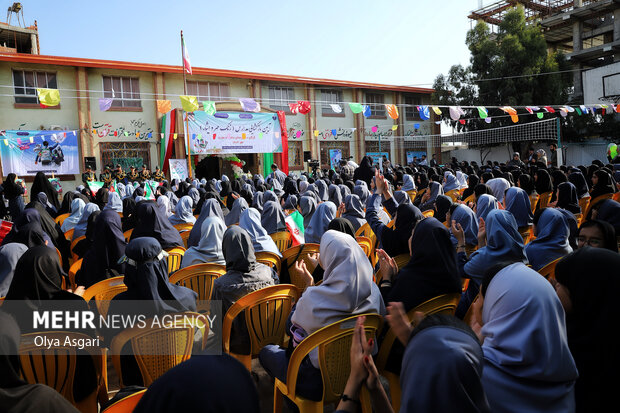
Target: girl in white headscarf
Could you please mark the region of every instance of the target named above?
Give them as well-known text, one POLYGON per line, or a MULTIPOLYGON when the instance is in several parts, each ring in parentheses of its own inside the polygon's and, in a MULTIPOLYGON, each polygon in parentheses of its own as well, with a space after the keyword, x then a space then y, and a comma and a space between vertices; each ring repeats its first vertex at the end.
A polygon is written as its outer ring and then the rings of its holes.
POLYGON ((79 221, 81 217, 85 207, 85 202, 80 198, 77 197, 72 200, 71 205, 71 215, 64 220, 61 228, 62 232, 66 232, 71 229, 75 227, 79 221))
POLYGON ((500 269, 492 279, 482 284, 482 327, 480 331, 483 341, 484 365, 482 381, 492 412, 575 412, 574 386, 578 376, 576 366, 568 346, 564 310, 554 289, 546 279, 520 261, 507 266, 499 265, 500 269))
POLYGON ((223 237, 226 227, 223 221, 218 216, 208 216, 203 222, 201 228, 201 237, 198 246, 190 247, 184 254, 181 264, 181 268, 196 264, 205 263, 214 263, 224 265, 225 263, 222 248, 223 237))
POLYGON ((163 212, 166 217, 170 217, 172 214, 172 210, 170 204, 170 200, 167 196, 163 195, 160 195, 157 199, 157 204, 159 209, 163 212))
POLYGON ((457 181, 459 184, 459 189, 463 189, 468 187, 467 179, 467 175, 462 172, 457 170, 456 173, 456 177, 457 181))
POLYGON ((175 208, 175 213, 169 217, 170 222, 172 225, 185 224, 195 224, 196 219, 193 215, 192 211, 194 210, 192 208, 193 202, 190 196, 184 195, 179 201, 175 208))

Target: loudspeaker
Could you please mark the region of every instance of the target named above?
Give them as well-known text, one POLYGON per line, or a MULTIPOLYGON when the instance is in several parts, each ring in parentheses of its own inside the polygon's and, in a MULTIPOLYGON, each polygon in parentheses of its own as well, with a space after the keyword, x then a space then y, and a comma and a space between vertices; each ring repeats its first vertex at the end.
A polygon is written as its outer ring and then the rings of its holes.
POLYGON ((311 156, 311 151, 304 151, 304 161, 308 161, 312 159, 311 156))
POLYGON ((90 167, 92 171, 95 171, 96 169, 96 158, 94 157, 84 157, 84 167, 90 167))

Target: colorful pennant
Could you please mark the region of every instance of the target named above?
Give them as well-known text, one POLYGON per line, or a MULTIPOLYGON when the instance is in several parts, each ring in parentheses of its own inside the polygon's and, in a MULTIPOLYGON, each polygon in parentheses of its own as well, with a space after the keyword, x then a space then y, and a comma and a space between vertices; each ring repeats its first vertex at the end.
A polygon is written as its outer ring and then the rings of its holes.
POLYGON ((398 108, 393 104, 386 104, 385 106, 387 110, 388 115, 390 118, 395 120, 398 119, 399 115, 398 108))
POLYGON ((52 89, 38 88, 37 90, 39 101, 42 105, 49 106, 56 106, 60 104, 60 94, 58 89, 52 89))
POLYGON ((158 112, 163 114, 167 113, 171 111, 171 101, 169 100, 157 100, 156 103, 158 112))
POLYGON ((100 111, 107 111, 111 108, 113 101, 113 99, 111 98, 100 98, 99 101, 99 105, 100 111))
POLYGON ((420 105, 422 106, 417 106, 417 108, 419 112, 420 117, 422 120, 426 120, 430 119, 430 116, 429 107, 425 105, 420 105))
POLYGON ((212 115, 215 114, 216 110, 215 102, 213 101, 205 101, 201 102, 203 103, 204 112, 208 114, 208 115, 212 115))
POLYGON ((250 112, 260 112, 261 109, 260 104, 253 99, 251 98, 240 98, 239 101, 242 107, 243 111, 250 112))
POLYGON ((363 112, 364 108, 360 103, 349 103, 349 106, 351 110, 354 114, 357 114, 363 112))
POLYGON ((180 98, 183 110, 186 112, 193 112, 198 110, 199 106, 198 101, 196 96, 181 95, 180 98))

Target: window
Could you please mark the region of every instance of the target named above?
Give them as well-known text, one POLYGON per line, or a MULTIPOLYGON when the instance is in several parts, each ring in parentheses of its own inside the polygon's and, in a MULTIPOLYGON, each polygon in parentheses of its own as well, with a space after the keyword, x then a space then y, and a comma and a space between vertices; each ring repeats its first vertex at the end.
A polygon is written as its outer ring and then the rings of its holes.
POLYGON ((386 118, 386 110, 384 104, 384 95, 377 93, 366 93, 366 103, 370 106, 371 110, 371 118, 386 118))
POLYGON ((292 141, 288 140, 288 158, 289 168, 295 170, 299 170, 303 169, 303 141, 292 141))
POLYGON ((101 152, 101 165, 113 164, 114 165, 120 164, 126 172, 128 171, 130 166, 134 166, 140 170, 143 164, 147 164, 147 169, 150 165, 150 158, 149 143, 131 142, 101 142, 99 144, 101 152))
POLYGON ((57 82, 56 73, 48 72, 14 70, 13 75, 15 99, 15 103, 35 104, 39 104, 37 91, 36 88, 42 88, 57 89, 57 82))
POLYGON ((390 158, 391 150, 391 141, 382 140, 379 149, 379 140, 375 141, 365 140, 365 149, 366 153, 377 153, 379 152, 388 154, 388 158, 390 158))
POLYGON ((137 78, 114 76, 103 76, 104 98, 114 98, 112 105, 113 108, 141 108, 139 84, 139 79, 137 78))
POLYGON ((203 101, 207 100, 214 101, 220 101, 229 97, 229 85, 224 83, 209 82, 187 81, 187 91, 189 96, 197 96, 199 101, 203 101))
POLYGON ((286 112, 290 114, 290 109, 288 103, 294 103, 294 91, 292 87, 269 86, 269 91, 270 107, 275 110, 280 111, 286 112))
POLYGON ((405 96, 405 120, 413 120, 420 119, 418 114, 416 117, 415 106, 421 105, 421 101, 420 97, 414 96, 405 96))
POLYGON ((330 162, 330 158, 329 149, 340 149, 342 154, 342 159, 349 159, 350 153, 350 143, 343 141, 320 141, 320 158, 321 168, 325 168, 329 169, 331 167, 330 162))
POLYGON ((334 112, 330 104, 337 104, 343 107, 343 95, 341 91, 335 90, 321 90, 322 110, 322 116, 330 116, 345 117, 344 108, 341 113, 334 112))

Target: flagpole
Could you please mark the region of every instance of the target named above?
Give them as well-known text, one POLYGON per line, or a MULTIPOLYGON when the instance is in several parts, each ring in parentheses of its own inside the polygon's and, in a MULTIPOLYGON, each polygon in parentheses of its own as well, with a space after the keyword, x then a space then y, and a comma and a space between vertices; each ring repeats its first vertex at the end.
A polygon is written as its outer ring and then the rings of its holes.
MULTIPOLYGON (((184 122, 185 122, 185 135, 186 140, 187 156, 188 170, 189 178, 192 179, 191 158, 190 142, 188 121, 187 112, 184 111, 185 118, 184 122)), ((183 38, 183 32, 182 29, 180 33, 181 35, 182 65, 183 81, 184 91, 184 95, 187 95, 186 77, 185 60, 185 50, 183 38)))

